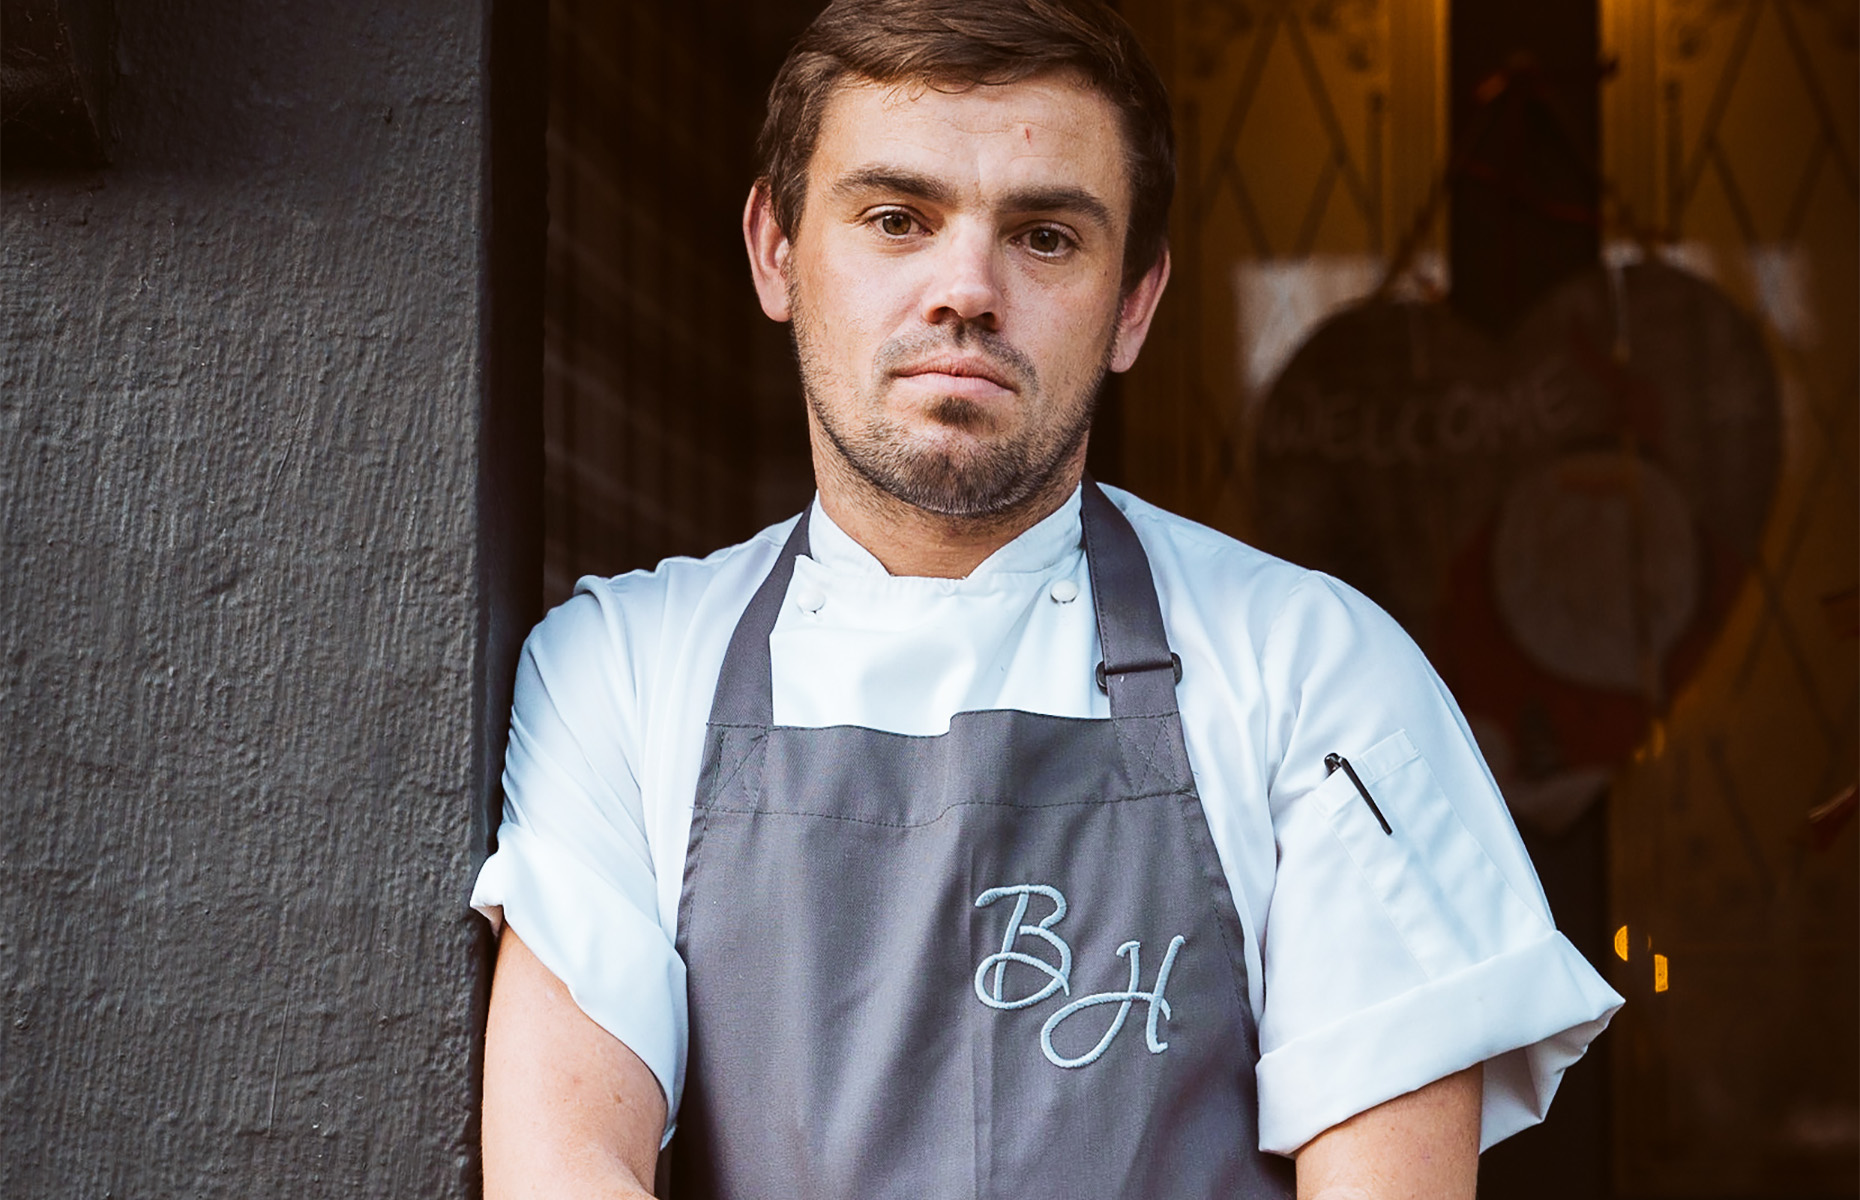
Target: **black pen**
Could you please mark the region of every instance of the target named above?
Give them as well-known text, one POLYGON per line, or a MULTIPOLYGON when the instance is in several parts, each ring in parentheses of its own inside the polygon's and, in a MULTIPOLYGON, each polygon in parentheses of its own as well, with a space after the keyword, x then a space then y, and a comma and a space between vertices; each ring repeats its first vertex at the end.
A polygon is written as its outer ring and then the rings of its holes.
POLYGON ((1381 826, 1385 834, 1392 836, 1392 828, 1366 787, 1348 760, 1340 754, 1333 752, 1327 754, 1324 761, 1327 768, 1327 775, 1335 772, 1339 767, 1343 769, 1362 797, 1381 826))

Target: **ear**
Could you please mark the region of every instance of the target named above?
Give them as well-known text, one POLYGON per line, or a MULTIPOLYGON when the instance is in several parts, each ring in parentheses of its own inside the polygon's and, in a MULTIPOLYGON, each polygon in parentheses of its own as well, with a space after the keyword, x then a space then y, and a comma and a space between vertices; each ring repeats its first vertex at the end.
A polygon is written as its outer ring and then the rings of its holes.
POLYGON ((763 183, 758 182, 750 191, 743 214, 743 231, 753 279, 762 310, 772 320, 785 323, 791 319, 786 274, 786 269, 791 247, 790 241, 775 220, 770 193, 763 183))
POLYGON ((1171 261, 1169 251, 1166 245, 1157 260, 1122 300, 1109 367, 1113 372, 1124 372, 1132 367, 1145 340, 1153 317, 1170 275, 1171 261))

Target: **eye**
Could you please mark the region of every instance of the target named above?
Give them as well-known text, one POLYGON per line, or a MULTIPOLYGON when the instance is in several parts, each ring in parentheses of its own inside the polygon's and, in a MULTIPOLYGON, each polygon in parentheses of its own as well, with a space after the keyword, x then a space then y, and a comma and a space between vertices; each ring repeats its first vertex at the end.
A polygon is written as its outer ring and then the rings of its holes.
POLYGON ((915 223, 908 213, 893 210, 879 214, 876 221, 878 227, 882 233, 889 237, 904 237, 912 232, 915 223))
POLYGON ((1036 227, 1027 234, 1026 241, 1028 248, 1038 255, 1049 257, 1055 257, 1064 253, 1071 245, 1071 239, 1060 230, 1049 226, 1036 227))

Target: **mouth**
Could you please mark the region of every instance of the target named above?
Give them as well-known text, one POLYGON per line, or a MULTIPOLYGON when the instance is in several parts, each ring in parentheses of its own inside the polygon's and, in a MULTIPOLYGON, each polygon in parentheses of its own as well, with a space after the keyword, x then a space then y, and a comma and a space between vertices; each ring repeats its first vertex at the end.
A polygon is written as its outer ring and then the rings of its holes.
POLYGON ((1019 391, 1010 373, 979 357, 946 355, 927 359, 893 370, 894 377, 926 387, 942 395, 976 399, 992 398, 1019 391))

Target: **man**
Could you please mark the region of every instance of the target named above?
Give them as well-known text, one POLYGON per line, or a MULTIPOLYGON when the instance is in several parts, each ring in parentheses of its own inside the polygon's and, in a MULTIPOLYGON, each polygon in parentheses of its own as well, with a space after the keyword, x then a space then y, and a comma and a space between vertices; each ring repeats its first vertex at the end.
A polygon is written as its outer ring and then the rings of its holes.
POLYGON ((1093 400, 1103 375, 1134 363, 1170 271, 1164 233, 1174 170, 1166 96, 1124 24, 1092 0, 841 0, 816 20, 776 79, 743 233, 766 314, 792 324, 807 397, 819 497, 804 515, 712 557, 582 585, 530 638, 519 675, 500 842, 473 899, 503 930, 488 1031, 484 1141, 487 1196, 638 1196, 663 1183, 683 1196, 1470 1197, 1480 1148, 1542 1117, 1558 1079, 1620 1002, 1553 929, 1540 889, 1458 712, 1406 637, 1357 593, 1082 478, 1093 400))

